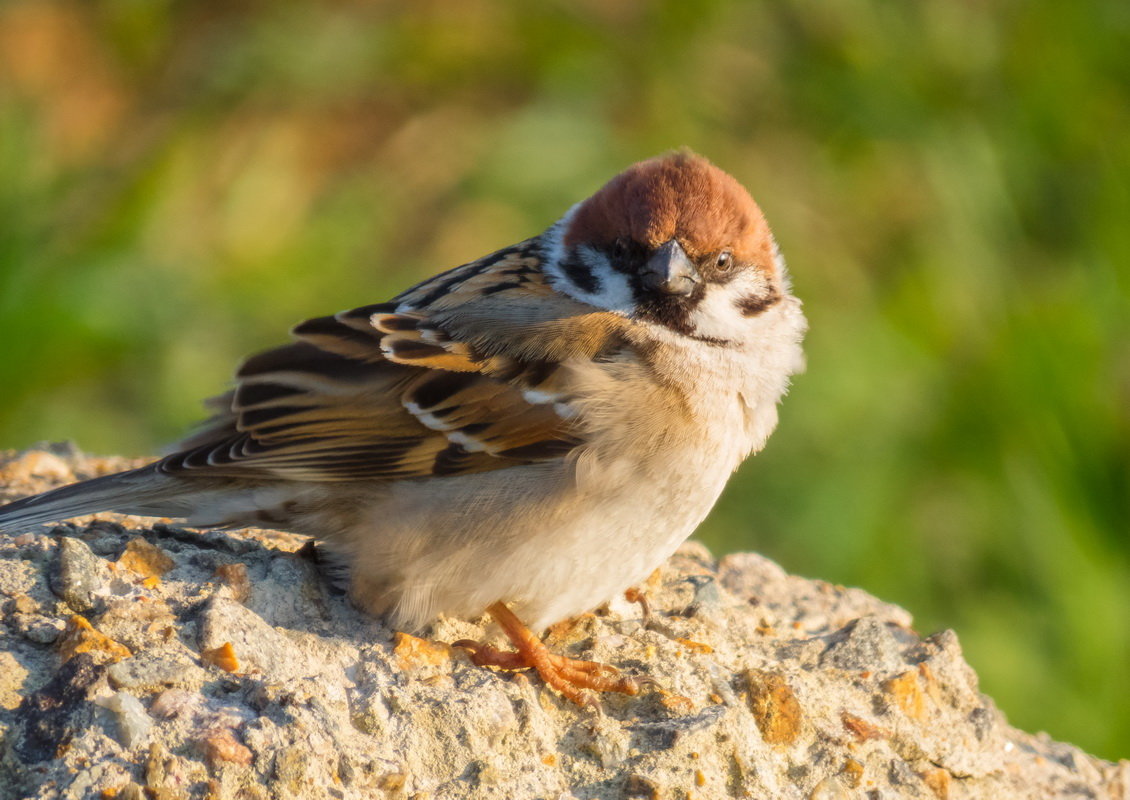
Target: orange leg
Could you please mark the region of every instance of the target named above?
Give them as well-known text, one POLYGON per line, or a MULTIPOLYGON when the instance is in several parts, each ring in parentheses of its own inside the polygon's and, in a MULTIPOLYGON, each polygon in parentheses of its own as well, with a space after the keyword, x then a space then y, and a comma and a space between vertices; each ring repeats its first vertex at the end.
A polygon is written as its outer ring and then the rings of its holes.
POLYGON ((649 600, 646 591, 642 590, 637 587, 632 587, 625 591, 624 596, 628 602, 637 604, 641 607, 642 621, 645 628, 649 628, 652 624, 654 619, 649 600))
POLYGON ((612 691, 632 695, 639 694, 641 682, 629 677, 620 677, 618 671, 612 666, 596 662, 572 659, 553 654, 518 618, 504 603, 498 602, 487 608, 518 651, 507 652, 469 640, 458 641, 453 645, 469 651, 472 662, 479 666, 492 666, 505 670, 534 669, 546 684, 577 704, 583 706, 598 705, 594 692, 612 691))

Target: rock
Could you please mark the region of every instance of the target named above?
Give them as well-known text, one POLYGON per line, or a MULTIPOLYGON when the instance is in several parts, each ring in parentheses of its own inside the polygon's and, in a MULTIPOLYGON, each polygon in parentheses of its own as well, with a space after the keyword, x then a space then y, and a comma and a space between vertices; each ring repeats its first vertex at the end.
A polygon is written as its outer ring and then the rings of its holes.
POLYGON ((246 766, 253 760, 253 754, 248 748, 237 740, 230 730, 224 729, 218 729, 208 733, 200 739, 200 746, 207 763, 214 766, 222 762, 229 762, 246 766))
POLYGON ((104 633, 132 650, 160 649, 175 638, 179 627, 175 616, 163 600, 154 598, 151 594, 145 593, 125 598, 111 598, 107 603, 105 609, 96 619, 98 629, 104 633))
MULTIPOLYGON (((658 681, 636 697, 606 696, 601 714, 566 703, 533 676, 477 668, 447 642, 469 638, 505 645, 485 620, 440 619, 429 631, 404 633, 358 611, 318 576, 298 537, 263 531, 197 532, 113 514, 114 525, 101 520, 69 530, 50 560, 51 539, 34 533, 0 542, 0 691, 0 800, 28 797, 225 798, 531 798, 589 800, 608 798, 949 798, 1128 798, 1130 762, 1106 763, 1071 746, 1013 729, 983 693, 953 631, 922 638, 912 631, 910 614, 859 591, 795 577, 756 554, 733 554, 716 562, 702 545, 688 542, 648 584, 646 624, 639 604, 620 602, 552 630, 550 646, 565 655, 602 661, 658 681), (112 581, 83 539, 97 542, 99 554, 136 553, 112 581), (68 630, 58 648, 45 647, 28 634, 33 629, 68 630), (89 606, 90 622, 72 620, 72 609, 89 606)), ((91 464, 60 454, 67 468, 81 475, 91 464)), ((48 488, 27 472, 20 491, 48 488)))
POLYGON ((117 792, 115 800, 145 800, 145 795, 144 788, 131 780, 117 792))
POLYGON ((50 589, 77 613, 84 614, 93 611, 111 578, 105 561, 94 554, 86 543, 76 538, 63 536, 59 539, 56 560, 49 578, 50 589))
POLYGON ((796 697, 783 676, 762 670, 752 670, 747 673, 747 680, 751 709, 763 740, 769 744, 791 744, 800 735, 802 716, 802 709, 796 697))
POLYGON ((193 663, 175 660, 156 655, 151 652, 143 652, 137 655, 114 663, 107 670, 107 676, 112 687, 116 689, 127 689, 138 694, 154 693, 170 687, 199 689, 209 677, 206 671, 193 663))
POLYGON ((160 548, 140 536, 129 540, 124 551, 117 562, 118 566, 128 569, 148 579, 158 579, 175 566, 174 560, 160 548))
POLYGON ((116 718, 119 742, 127 749, 132 749, 144 741, 152 725, 152 721, 145 708, 136 697, 125 692, 117 692, 107 697, 101 697, 94 700, 98 705, 113 712, 116 718))
POLYGON ((844 670, 889 672, 906 666, 900 644, 896 640, 887 624, 872 615, 855 620, 833 635, 833 642, 826 651, 824 658, 827 663, 844 670))
POLYGON ((91 654, 99 663, 114 662, 129 657, 133 654, 127 647, 107 636, 93 627, 88 620, 79 615, 73 615, 69 619, 59 644, 59 652, 63 661, 67 661, 79 654, 91 654))
POLYGON ((49 480, 56 483, 67 483, 75 480, 74 473, 64 459, 54 453, 44 450, 29 450, 10 460, 5 464, 1 473, 6 481, 25 481, 37 478, 49 480))
POLYGON ((55 644, 65 632, 65 624, 60 620, 46 615, 17 613, 12 615, 11 620, 13 631, 27 640, 42 645, 55 644))
POLYGON ((213 665, 218 667, 226 672, 235 673, 240 671, 240 664, 231 642, 226 642, 217 648, 209 649, 205 649, 201 651, 201 660, 205 663, 213 665))
POLYGON ((285 632, 271 626, 255 613, 238 602, 221 596, 214 596, 206 605, 200 617, 199 646, 203 652, 223 653, 228 658, 233 657, 248 668, 275 679, 317 671, 321 666, 311 663, 311 651, 298 646, 296 641, 285 632))

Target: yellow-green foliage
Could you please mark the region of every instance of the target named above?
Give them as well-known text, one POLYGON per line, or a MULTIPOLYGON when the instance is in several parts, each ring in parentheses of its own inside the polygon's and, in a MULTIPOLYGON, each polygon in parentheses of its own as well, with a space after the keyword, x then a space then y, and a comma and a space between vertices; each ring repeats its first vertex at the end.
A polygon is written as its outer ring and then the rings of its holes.
POLYGON ((1130 755, 1130 125, 1130 3, 1086 0, 1071 3, 847 0, 763 3, 618 0, 563 2, 274 3, 64 2, 29 0, 0 9, 0 448, 71 438, 93 452, 150 453, 200 417, 199 398, 220 391, 239 356, 279 341, 300 318, 380 300, 422 276, 533 234, 629 162, 684 143, 706 154, 751 187, 777 232, 812 324, 808 374, 798 379, 768 450, 743 468, 702 534, 716 550, 757 549, 802 573, 860 586, 912 609, 922 631, 954 626, 988 691, 1020 726, 1046 729, 1109 757, 1130 755))

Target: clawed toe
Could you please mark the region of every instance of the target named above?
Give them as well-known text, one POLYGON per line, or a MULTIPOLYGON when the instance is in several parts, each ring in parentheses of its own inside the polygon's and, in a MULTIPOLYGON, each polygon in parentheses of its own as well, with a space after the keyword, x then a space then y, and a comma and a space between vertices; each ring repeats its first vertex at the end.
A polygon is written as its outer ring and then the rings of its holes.
POLYGON ((504 604, 498 603, 490 607, 490 611, 516 647, 516 652, 504 651, 473 640, 459 640, 452 645, 468 652, 472 663, 482 667, 489 666, 508 671, 534 669, 544 683, 579 705, 600 710, 599 693, 615 692, 633 696, 638 694, 644 685, 656 685, 652 679, 621 676, 619 670, 608 664, 571 658, 551 653, 541 641, 528 630, 504 604))
POLYGON ((455 642, 452 646, 467 651, 473 664, 482 667, 492 666, 504 670, 518 670, 530 668, 531 664, 527 663, 520 653, 500 650, 489 645, 478 642, 474 640, 465 639, 455 642))

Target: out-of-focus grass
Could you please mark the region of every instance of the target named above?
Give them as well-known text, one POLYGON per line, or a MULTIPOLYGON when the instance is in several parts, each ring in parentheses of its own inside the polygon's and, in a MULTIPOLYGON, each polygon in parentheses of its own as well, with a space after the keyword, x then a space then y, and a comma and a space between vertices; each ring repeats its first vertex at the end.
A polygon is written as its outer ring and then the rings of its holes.
POLYGON ((798 380, 768 451, 744 466, 702 534, 718 550, 759 549, 795 571, 863 587, 912 609, 922 630, 955 627, 987 690, 1023 728, 1042 728, 1109 757, 1130 755, 1130 466, 1130 5, 1115 0, 1052 4, 830 0, 817 5, 623 0, 558 4, 477 2, 394 5, 44 2, 6 3, 0 15, 0 447, 74 437, 86 450, 139 454, 175 439, 200 413, 198 399, 221 390, 239 356, 282 339, 287 325, 308 316, 383 299, 417 278, 533 234, 632 160, 684 143, 702 151, 750 186, 774 224, 812 323, 808 374, 798 380))

